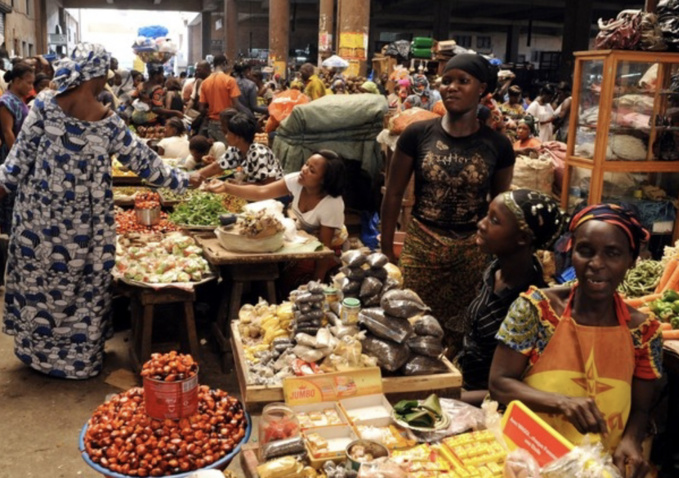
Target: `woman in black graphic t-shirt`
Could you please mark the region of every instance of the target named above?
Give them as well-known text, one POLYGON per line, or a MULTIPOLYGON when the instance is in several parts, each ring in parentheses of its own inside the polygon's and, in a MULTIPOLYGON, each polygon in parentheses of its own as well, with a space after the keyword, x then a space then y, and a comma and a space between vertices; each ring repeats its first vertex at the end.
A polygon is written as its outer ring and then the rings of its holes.
POLYGON ((389 173, 389 180, 382 206, 382 250, 393 260, 393 236, 404 191, 411 175, 415 174, 415 202, 400 262, 406 286, 416 291, 431 308, 435 316, 445 325, 451 354, 460 349, 464 331, 462 314, 475 295, 488 259, 475 244, 476 223, 486 215, 491 198, 508 189, 512 179, 514 156, 511 143, 502 135, 479 123, 477 119, 477 110, 481 97, 494 90, 497 80, 496 71, 482 56, 470 54, 456 55, 447 64, 443 73, 440 91, 446 112, 443 118, 414 123, 406 129, 399 139, 389 173))

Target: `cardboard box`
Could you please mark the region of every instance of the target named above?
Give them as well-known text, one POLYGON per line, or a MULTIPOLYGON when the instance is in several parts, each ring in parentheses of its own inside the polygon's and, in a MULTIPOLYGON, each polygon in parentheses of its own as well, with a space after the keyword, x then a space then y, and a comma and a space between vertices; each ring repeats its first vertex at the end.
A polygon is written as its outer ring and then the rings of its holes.
POLYGON ((389 402, 383 394, 374 394, 344 399, 340 400, 340 405, 351 423, 355 425, 360 424, 364 421, 368 420, 386 418, 391 419, 393 408, 389 402))
POLYGON ((331 427, 325 427, 306 430, 302 432, 308 452, 309 458, 316 461, 320 461, 320 465, 327 460, 331 460, 338 459, 342 460, 346 459, 346 448, 351 442, 358 439, 353 429, 349 426, 333 426, 331 427), (321 452, 316 452, 310 444, 309 435, 317 434, 321 437, 326 440, 328 444, 327 451, 321 452))
MULTIPOLYGON (((318 403, 305 405, 292 406, 290 407, 296 414, 303 413, 309 414, 315 412, 322 412, 327 409, 332 409, 337 413, 342 425, 349 425, 349 420, 337 402, 322 402, 318 403)), ((300 420, 300 427, 303 429, 312 429, 329 426, 335 426, 340 425, 335 423, 319 424, 321 425, 315 424, 312 426, 305 426, 300 420)))

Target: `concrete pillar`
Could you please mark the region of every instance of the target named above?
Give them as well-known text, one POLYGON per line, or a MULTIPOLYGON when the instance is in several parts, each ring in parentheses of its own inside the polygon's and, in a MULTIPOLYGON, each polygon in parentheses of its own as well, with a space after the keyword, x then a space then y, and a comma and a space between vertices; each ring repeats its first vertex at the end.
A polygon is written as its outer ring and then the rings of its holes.
POLYGON ((334 48, 334 11, 335 9, 334 0, 320 0, 319 11, 319 30, 318 53, 318 66, 326 58, 332 55, 334 48))
POLYGON ((367 62, 369 30, 370 14, 370 2, 363 0, 338 0, 338 28, 339 32, 338 47, 338 55, 345 59, 349 60, 350 66, 346 72, 347 75, 365 75, 367 70, 367 62))
POLYGON ((201 20, 202 20, 201 26, 202 30, 202 58, 204 59, 207 55, 212 54, 211 47, 212 17, 211 12, 207 12, 203 11, 201 20))
POLYGON ((274 72, 280 74, 282 78, 287 78, 287 68, 289 45, 290 17, 290 7, 289 0, 274 0, 269 2, 269 63, 274 67, 274 72))
POLYGON ((450 21, 452 4, 451 0, 435 0, 434 5, 434 15, 433 34, 433 38, 439 41, 449 40, 450 34, 450 21))
POLYGON ((561 80, 570 81, 573 74, 574 66, 574 59, 573 52, 588 50, 591 33, 592 21, 592 8, 593 0, 569 0, 564 10, 564 33, 562 43, 562 53, 560 73, 561 80))
POLYGON ((238 52, 237 38, 238 30, 238 17, 237 4, 236 0, 224 0, 224 36, 225 52, 230 64, 232 64, 236 60, 238 52))
POLYGON ((513 24, 508 27, 506 49, 505 58, 505 62, 517 62, 518 60, 519 45, 520 31, 521 27, 517 24, 513 24))

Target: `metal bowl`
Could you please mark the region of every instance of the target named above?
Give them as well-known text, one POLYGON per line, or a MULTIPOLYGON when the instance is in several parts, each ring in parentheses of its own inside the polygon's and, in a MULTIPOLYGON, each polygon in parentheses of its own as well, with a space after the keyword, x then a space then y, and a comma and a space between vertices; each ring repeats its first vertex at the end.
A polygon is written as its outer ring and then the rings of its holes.
POLYGON ((143 225, 147 226, 151 226, 155 225, 159 223, 161 218, 160 212, 160 207, 156 208, 150 209, 135 209, 136 216, 137 222, 143 225))
POLYGON ((388 448, 376 441, 359 439, 351 442, 346 449, 346 455, 351 465, 353 470, 358 471, 362 463, 368 463, 372 461, 361 461, 354 459, 350 453, 355 445, 364 447, 366 452, 371 454, 374 460, 378 458, 387 457, 390 455, 388 448))

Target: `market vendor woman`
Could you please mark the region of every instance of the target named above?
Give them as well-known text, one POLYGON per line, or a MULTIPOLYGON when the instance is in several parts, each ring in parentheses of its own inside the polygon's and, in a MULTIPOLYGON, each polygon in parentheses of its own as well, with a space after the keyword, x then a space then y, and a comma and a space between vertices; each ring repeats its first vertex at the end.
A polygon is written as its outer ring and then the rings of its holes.
MULTIPOLYGON (((284 178, 263 186, 249 185, 245 186, 216 181, 210 183, 209 188, 212 192, 224 192, 253 201, 278 198, 292 195, 291 211, 298 228, 316 236, 326 247, 338 250, 348 237, 344 225, 344 203, 342 197, 346 179, 345 162, 335 153, 328 150, 320 150, 310 155, 300 172, 287 174, 284 178)), ((325 280, 326 273, 338 263, 333 258, 316 261, 312 277, 319 280, 325 280)))
POLYGON ((641 445, 646 436, 650 409, 657 381, 661 376, 661 334, 658 321, 625 304, 616 290, 639 254, 640 244, 650 236, 631 211, 616 205, 602 204, 587 207, 573 217, 569 228, 572 235, 572 260, 578 282, 573 286, 544 289, 532 288, 513 303, 497 335, 499 342, 490 371, 490 391, 493 398, 505 404, 512 400, 521 400, 572 443, 579 444, 587 433, 596 434, 613 454, 614 462, 625 476, 644 477, 649 468, 642 456, 641 445), (631 473, 624 473, 627 465, 631 473))
POLYGON ((104 88, 110 56, 102 46, 85 43, 76 46, 70 57, 56 62, 54 82, 57 91, 48 90, 39 94, 5 163, 0 168, 0 198, 10 192, 17 193, 10 239, 3 323, 3 331, 14 336, 15 353, 22 362, 43 373, 70 379, 86 379, 101 372, 105 340, 112 335, 110 316, 111 300, 111 272, 116 260, 115 227, 111 181, 111 154, 151 184, 182 190, 192 183, 195 187, 200 183, 198 174, 191 176, 168 167, 156 154, 133 135, 120 118, 96 100, 98 95, 104 88))
POLYGON ((246 183, 267 184, 283 178, 283 172, 279 161, 268 146, 254 142, 257 126, 255 120, 242 113, 235 113, 226 117, 226 124, 222 124, 223 131, 227 139, 228 145, 225 154, 218 158, 217 161, 203 168, 199 172, 204 179, 220 174, 225 170, 233 170, 240 168, 243 177, 239 179, 246 183))
POLYGON ((460 350, 464 333, 463 312, 474 298, 488 260, 475 243, 476 224, 486 215, 491 198, 508 189, 511 182, 515 157, 509 139, 477 121, 477 110, 481 97, 494 90, 498 75, 485 58, 474 54, 460 54, 449 60, 444 70, 440 90, 446 113, 443 117, 411 124, 400 137, 390 166, 389 177, 382 207, 382 251, 394 260, 393 239, 404 191, 413 172, 415 179, 415 202, 400 261, 406 287, 415 290, 446 328, 452 353, 460 350))

